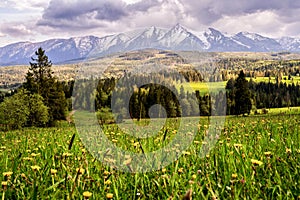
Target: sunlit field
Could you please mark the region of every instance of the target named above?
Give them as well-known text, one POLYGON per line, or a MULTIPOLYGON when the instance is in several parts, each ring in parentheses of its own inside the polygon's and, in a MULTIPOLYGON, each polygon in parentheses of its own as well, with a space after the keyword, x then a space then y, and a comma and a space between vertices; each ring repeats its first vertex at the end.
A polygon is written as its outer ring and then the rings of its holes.
MULTIPOLYGON (((92 156, 83 146, 75 128, 63 122, 60 127, 43 129, 33 128, 1 133, 0 142, 0 157, 1 187, 0 192, 2 199, 169 199, 180 199, 191 195, 195 199, 295 199, 300 196, 300 159, 299 128, 300 114, 293 114, 273 114, 243 117, 227 117, 224 128, 218 136, 217 143, 211 152, 202 158, 200 156, 200 150, 207 145, 203 140, 203 136, 207 133, 208 123, 208 117, 201 118, 199 124, 194 125, 198 130, 191 146, 185 150, 179 160, 160 170, 146 173, 135 173, 120 172, 104 165, 92 156), (75 133, 75 139, 71 139, 75 133)), ((143 148, 138 145, 145 145, 130 139, 116 130, 114 125, 106 125, 105 130, 108 139, 123 148, 141 153, 143 148)), ((169 132, 166 136, 157 136, 156 144, 169 142, 175 132, 173 126, 167 124, 169 132)))

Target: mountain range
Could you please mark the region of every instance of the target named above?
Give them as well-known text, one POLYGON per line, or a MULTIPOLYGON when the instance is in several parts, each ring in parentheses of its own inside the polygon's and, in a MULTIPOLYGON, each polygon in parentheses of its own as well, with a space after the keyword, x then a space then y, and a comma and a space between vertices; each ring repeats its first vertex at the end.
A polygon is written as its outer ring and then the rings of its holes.
POLYGON ((284 51, 293 52, 300 52, 300 38, 284 37, 277 39, 265 37, 256 33, 240 32, 234 35, 229 35, 212 28, 202 32, 193 33, 179 24, 177 24, 169 30, 155 27, 151 27, 141 30, 133 32, 123 33, 101 37, 90 36, 80 37, 75 37, 68 39, 53 39, 37 43, 27 42, 21 42, 8 45, 0 48, 0 66, 21 65, 27 65, 38 48, 42 46, 51 61, 56 64, 62 64, 81 61, 88 58, 92 55, 103 56, 116 53, 135 50, 150 49, 148 48, 156 49, 180 51, 193 51, 216 52, 280 52, 284 51))

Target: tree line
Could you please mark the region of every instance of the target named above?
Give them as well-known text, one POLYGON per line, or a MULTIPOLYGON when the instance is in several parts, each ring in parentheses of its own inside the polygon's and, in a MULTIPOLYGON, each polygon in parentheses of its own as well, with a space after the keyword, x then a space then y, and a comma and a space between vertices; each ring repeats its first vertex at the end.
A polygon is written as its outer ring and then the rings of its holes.
POLYGON ((0 105, 0 121, 1 129, 16 129, 24 127, 37 126, 54 126, 57 121, 66 119, 67 112, 73 109, 77 110, 96 111, 100 121, 105 122, 121 121, 127 118, 133 118, 138 120, 153 117, 180 117, 185 116, 236 115, 247 114, 260 108, 274 108, 294 106, 300 106, 300 86, 293 84, 264 82, 256 83, 252 80, 246 81, 246 75, 242 69, 236 79, 232 78, 227 82, 226 90, 215 93, 209 93, 201 95, 201 91, 190 92, 183 87, 177 88, 176 86, 180 83, 193 81, 193 79, 204 80, 204 76, 193 71, 179 75, 168 71, 164 71, 154 74, 146 74, 142 75, 126 74, 123 78, 86 79, 82 79, 74 81, 64 82, 59 81, 53 75, 52 64, 41 47, 35 52, 35 56, 30 63, 30 67, 26 75, 26 81, 18 91, 11 92, 10 97, 0 95, 3 101, 0 105))

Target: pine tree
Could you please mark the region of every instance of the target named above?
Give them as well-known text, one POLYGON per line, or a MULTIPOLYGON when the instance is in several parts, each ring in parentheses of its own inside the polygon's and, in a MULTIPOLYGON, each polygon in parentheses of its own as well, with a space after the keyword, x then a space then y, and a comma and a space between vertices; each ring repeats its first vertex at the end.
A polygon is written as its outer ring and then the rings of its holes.
POLYGON ((244 115, 246 113, 250 114, 250 112, 252 105, 250 96, 250 92, 248 84, 248 82, 245 77, 245 75, 243 71, 240 71, 240 73, 235 83, 235 111, 237 115, 243 114, 244 115))
POLYGON ((51 61, 49 61, 47 56, 42 48, 40 48, 35 52, 36 58, 32 58, 32 62, 30 62, 30 67, 26 75, 26 81, 23 86, 27 90, 32 94, 37 94, 42 96, 44 103, 49 109, 49 125, 53 125, 53 121, 65 119, 65 112, 67 103, 66 102, 65 95, 63 89, 62 84, 56 80, 56 79, 53 75, 52 69, 52 65, 51 61))

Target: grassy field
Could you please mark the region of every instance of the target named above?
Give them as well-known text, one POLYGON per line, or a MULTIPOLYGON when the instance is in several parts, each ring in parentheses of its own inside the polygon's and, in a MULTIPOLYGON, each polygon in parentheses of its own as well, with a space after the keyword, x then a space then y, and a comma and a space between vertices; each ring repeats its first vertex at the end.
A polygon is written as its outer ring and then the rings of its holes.
MULTIPOLYGON (((226 85, 227 81, 222 81, 224 82, 206 82, 208 83, 202 82, 197 82, 183 83, 182 86, 184 87, 185 91, 193 92, 197 90, 200 91, 200 92, 202 95, 208 93, 217 93, 222 90, 225 90, 226 85)), ((179 85, 178 87, 178 91, 180 89, 181 85, 179 85)))
MULTIPOLYGON (((193 92, 197 90, 199 90, 202 95, 210 92, 211 93, 216 93, 222 90, 226 90, 225 89, 227 82, 228 81, 223 81, 221 82, 197 82, 183 83, 183 84, 177 86, 179 92, 181 85, 184 87, 186 91, 193 92)), ((269 80, 270 80, 271 83, 276 83, 276 81, 275 77, 272 77, 269 79, 269 77, 256 77, 258 78, 253 78, 252 80, 257 83, 262 82, 269 82, 269 80)), ((293 76, 293 80, 288 80, 288 77, 286 76, 282 77, 286 79, 287 80, 282 79, 282 83, 292 84, 292 83, 296 84, 300 84, 300 77, 293 76)), ((249 81, 250 81, 250 78, 245 78, 249 81)))
MULTIPOLYGON (((0 138, 0 161, 1 183, 0 196, 4 199, 87 199, 91 195, 90 199, 167 199, 171 197, 175 199, 181 199, 189 190, 194 199, 295 199, 300 196, 300 142, 299 126, 300 114, 287 115, 264 115, 244 117, 227 117, 224 128, 214 149, 202 159, 199 155, 201 148, 208 144, 202 142, 203 137, 206 133, 208 125, 208 118, 201 118, 199 125, 195 124, 198 130, 192 144, 177 161, 158 171, 145 173, 132 173, 120 172, 106 166, 92 157, 82 144, 74 127, 64 124, 60 127, 42 129, 32 128, 9 132, 2 132, 0 138), (74 142, 70 145, 71 137, 76 134, 74 142)), ((141 153, 143 149, 137 147, 136 141, 132 141, 125 135, 117 131, 112 125, 105 127, 107 137, 117 145, 121 142, 123 148, 141 153)), ((172 125, 167 125, 168 130, 167 141, 169 141, 176 132, 172 125)), ((159 135, 155 138, 156 144, 165 142, 159 135)))
MULTIPOLYGON (((300 84, 300 77, 296 76, 293 76, 291 80, 288 80, 288 76, 283 76, 282 81, 281 79, 282 83, 292 84, 292 83, 296 84, 300 84)), ((260 82, 268 82, 270 81, 272 83, 276 83, 276 78, 274 77, 258 77, 251 79, 257 83, 260 82)), ((250 81, 250 78, 245 78, 249 81, 250 81)))

